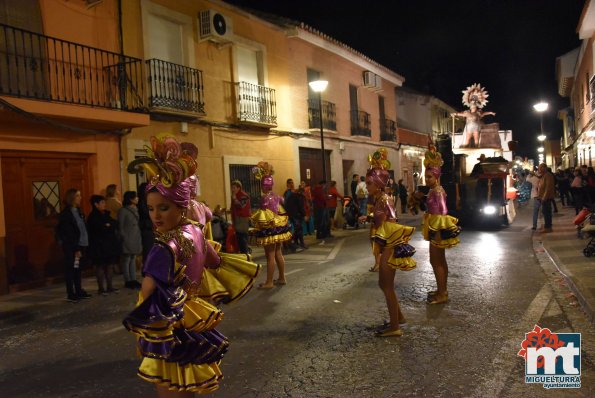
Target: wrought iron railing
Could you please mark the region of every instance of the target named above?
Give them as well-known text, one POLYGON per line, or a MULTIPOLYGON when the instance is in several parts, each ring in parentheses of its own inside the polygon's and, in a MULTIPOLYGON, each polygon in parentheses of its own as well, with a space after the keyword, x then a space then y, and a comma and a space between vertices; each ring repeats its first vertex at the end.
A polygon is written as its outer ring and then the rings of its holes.
MULTIPOLYGON (((326 101, 322 101, 322 121, 324 129, 332 130, 336 130, 336 107, 334 103, 326 101)), ((308 99, 308 110, 309 128, 320 128, 320 104, 318 99, 308 99)))
POLYGON ((143 111, 144 85, 142 75, 142 60, 116 53, 87 46, 0 24, 0 94, 11 96, 131 111, 143 111))
POLYGON ((146 61, 149 86, 149 108, 155 110, 184 111, 204 115, 204 94, 202 73, 200 70, 169 62, 157 59, 150 59, 146 61))
POLYGON ((371 137, 370 118, 370 114, 364 111, 351 110, 351 134, 354 135, 364 136, 371 137))
POLYGON ((236 83, 237 111, 238 121, 276 126, 277 120, 275 90, 264 86, 243 82, 236 83))
POLYGON ((395 121, 388 119, 380 119, 380 141, 390 141, 397 142, 396 129, 396 125, 395 121))

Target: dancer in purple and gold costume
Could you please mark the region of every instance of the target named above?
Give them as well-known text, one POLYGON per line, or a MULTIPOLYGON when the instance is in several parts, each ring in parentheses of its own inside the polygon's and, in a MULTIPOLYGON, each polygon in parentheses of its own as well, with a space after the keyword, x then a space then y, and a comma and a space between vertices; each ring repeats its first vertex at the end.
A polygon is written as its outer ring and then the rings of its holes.
MULTIPOLYGON (((448 275, 448 267, 445 255, 445 249, 456 246, 459 242, 458 236, 461 230, 457 224, 459 220, 447 214, 448 210, 446 206, 446 194, 439 181, 443 162, 440 154, 431 142, 424 160, 426 186, 430 188, 426 202, 427 210, 423 218, 422 231, 425 240, 430 241, 430 260, 437 283, 437 290, 428 293, 428 304, 442 304, 448 301, 447 279, 448 275)), ((423 198, 423 193, 416 193, 423 198)))
POLYGON ((143 266, 143 282, 137 306, 123 321, 124 326, 137 337, 137 348, 143 359, 137 373, 141 378, 156 385, 158 397, 191 397, 196 393, 205 394, 217 389, 222 376, 219 364, 229 345, 228 340, 213 328, 222 320, 223 312, 203 298, 230 302, 243 296, 251 287, 259 271, 259 266, 240 258, 220 256, 206 240, 202 231, 202 225, 186 217, 191 203, 191 178, 196 170, 197 148, 191 143, 178 143, 172 136, 151 137, 151 148, 147 148, 147 156, 133 161, 129 166, 129 172, 137 172, 140 165, 145 169, 150 179, 147 189, 147 204, 150 216, 156 229, 156 240, 143 266), (217 291, 211 290, 212 284, 204 287, 203 278, 207 269, 217 269, 210 274, 217 279, 217 291))
POLYGON ((275 194, 272 190, 274 182, 272 176, 274 172, 272 166, 267 162, 260 162, 252 171, 256 178, 261 181, 261 187, 263 194, 260 203, 260 208, 250 217, 254 228, 250 230, 251 237, 255 244, 264 247, 267 263, 267 276, 266 281, 258 286, 259 289, 269 289, 273 288, 275 284, 280 285, 286 285, 285 270, 285 261, 282 252, 282 243, 291 240, 292 237, 288 223, 288 217, 283 208, 283 198, 275 194), (277 267, 279 274, 278 279, 274 280, 274 275, 275 267, 277 267))
POLYGON ((415 268, 416 264, 412 257, 416 250, 408 243, 416 228, 398 224, 395 209, 385 190, 390 178, 388 171, 390 163, 387 159, 387 152, 386 148, 381 148, 368 157, 371 168, 366 172, 366 185, 369 195, 369 214, 361 217, 361 221, 367 220, 371 222, 371 234, 373 253, 380 256, 379 285, 385 296, 387 304, 390 320, 388 325, 382 325, 375 335, 381 337, 401 336, 402 332, 399 325, 406 322, 399 305, 394 286, 395 271, 398 269, 408 271, 415 268))

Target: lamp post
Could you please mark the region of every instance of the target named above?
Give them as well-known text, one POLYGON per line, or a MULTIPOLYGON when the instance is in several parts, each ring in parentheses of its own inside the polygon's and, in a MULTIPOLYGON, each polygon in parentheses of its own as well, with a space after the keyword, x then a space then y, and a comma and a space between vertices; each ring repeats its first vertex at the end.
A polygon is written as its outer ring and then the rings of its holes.
POLYGON ((327 181, 324 143, 323 121, 322 106, 322 93, 326 88, 328 84, 328 81, 322 80, 318 80, 316 81, 309 82, 309 85, 314 92, 318 93, 319 105, 319 110, 320 132, 321 148, 322 168, 322 172, 323 180, 327 181))
POLYGON ((548 104, 548 103, 542 101, 534 105, 533 106, 534 110, 537 111, 540 115, 540 136, 538 136, 538 140, 543 142, 546 138, 543 131, 543 113, 548 110, 549 105, 548 104))

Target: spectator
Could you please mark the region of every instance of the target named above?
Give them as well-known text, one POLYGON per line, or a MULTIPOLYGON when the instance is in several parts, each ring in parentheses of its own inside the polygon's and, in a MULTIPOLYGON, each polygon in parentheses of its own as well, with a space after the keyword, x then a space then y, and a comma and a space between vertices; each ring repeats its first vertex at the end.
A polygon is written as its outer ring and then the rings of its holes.
POLYGON ((326 192, 325 194, 326 180, 321 180, 314 188, 312 191, 316 228, 316 239, 323 240, 330 235, 330 232, 328 219, 328 215, 326 207, 326 192))
POLYGON ((285 202, 285 208, 291 222, 294 227, 293 240, 295 245, 305 249, 307 248, 304 242, 304 239, 302 227, 302 223, 305 219, 306 215, 304 190, 301 186, 297 191, 292 193, 285 202))
POLYGON ((118 198, 119 193, 117 189, 117 184, 109 184, 106 189, 106 209, 110 212, 110 216, 114 219, 117 219, 119 209, 122 207, 122 204, 118 198))
POLYGON ((338 198, 343 202, 344 197, 339 193, 336 187, 336 181, 332 180, 330 183, 327 195, 326 205, 328 209, 329 218, 334 228, 335 227, 334 223, 336 210, 338 205, 338 198))
POLYGON ((286 184, 286 189, 283 195, 285 202, 291 194, 295 191, 294 181, 290 178, 291 179, 287 179, 286 184))
POLYGON ((359 175, 355 174, 352 177, 351 185, 350 188, 351 196, 354 201, 357 201, 357 196, 356 194, 357 186, 359 182, 359 175))
POLYGON ((117 221, 111 218, 109 213, 106 209, 106 204, 105 197, 100 195, 93 195, 90 200, 93 208, 87 220, 87 228, 89 236, 89 241, 88 254, 92 264, 95 266, 98 289, 98 294, 103 295, 118 291, 118 289, 114 289, 112 284, 113 268, 118 261, 120 253, 120 245, 117 234, 117 221))
POLYGON ((251 204, 250 197, 242 188, 242 183, 238 180, 234 180, 231 184, 232 195, 231 202, 231 210, 233 226, 234 226, 240 252, 247 254, 249 253, 248 240, 249 223, 251 212, 251 204))
POLYGON ((357 185, 356 190, 356 196, 359 207, 360 213, 362 215, 368 215, 367 208, 367 203, 368 193, 364 176, 360 176, 360 181, 357 185))
POLYGON ((538 198, 541 202, 542 209, 542 213, 544 217, 544 228, 540 231, 543 233, 548 233, 552 232, 552 206, 551 202, 553 201, 555 196, 554 183, 554 177, 551 172, 548 171, 547 167, 544 163, 540 163, 538 170, 542 176, 542 179, 539 185, 538 192, 538 198))
POLYGON ((575 214, 577 215, 582 210, 583 206, 587 203, 586 198, 586 184, 587 186, 586 176, 587 175, 583 176, 581 169, 577 167, 574 171, 574 177, 571 184, 571 192, 574 200, 575 206, 575 214))
POLYGON ((537 230, 537 225, 539 213, 541 206, 541 202, 538 197, 539 186, 541 179, 541 175, 535 173, 531 171, 527 177, 526 181, 528 181, 531 185, 531 197, 533 200, 533 207, 532 230, 537 230))
POLYGON ((558 213, 558 210, 557 205, 555 199, 556 186, 557 186, 556 180, 552 170, 550 167, 547 167, 547 172, 553 177, 554 185, 554 193, 553 197, 550 202, 553 208, 553 213, 558 213))
POLYGON ((407 208, 407 202, 408 194, 407 187, 403 184, 403 180, 401 178, 398 182, 397 186, 397 190, 400 202, 402 214, 406 214, 407 208))
POLYGON ((592 166, 587 168, 586 179, 586 189, 587 191, 585 196, 589 195, 588 196, 589 200, 589 206, 592 207, 595 203, 595 172, 592 166))
POLYGON ((225 218, 225 213, 223 208, 219 205, 217 205, 212 213, 213 215, 211 222, 211 224, 213 239, 214 240, 222 245, 224 248, 226 244, 227 232, 229 225, 225 218))
POLYGON ((311 235, 315 232, 314 221, 313 208, 312 195, 311 188, 309 183, 305 181, 301 181, 300 186, 303 190, 305 201, 304 205, 306 212, 306 218, 303 224, 303 231, 304 235, 311 235))
POLYGON ((87 299, 91 297, 81 286, 81 263, 88 245, 88 234, 86 228, 83 214, 80 208, 81 198, 81 192, 74 188, 70 188, 65 195, 65 208, 60 212, 58 224, 56 228, 57 237, 62 247, 64 255, 65 273, 65 279, 67 295, 67 301, 75 303, 82 299, 87 299))
POLYGON ((556 180, 560 197, 560 199, 562 206, 569 206, 571 201, 569 192, 570 190, 570 182, 568 176, 564 170, 558 169, 555 175, 556 180))
POLYGON ((127 191, 124 195, 124 201, 123 206, 118 212, 118 217, 119 233, 121 240, 121 249, 120 264, 125 282, 125 287, 132 289, 140 288, 141 284, 136 280, 136 256, 142 253, 142 242, 140 226, 139 227, 140 218, 137 206, 139 199, 136 192, 132 191, 127 191))
POLYGON ((138 200, 137 207, 139 215, 139 227, 141 232, 142 250, 142 254, 143 264, 144 264, 148 254, 154 243, 155 236, 153 230, 153 225, 148 211, 146 199, 146 189, 147 183, 142 183, 138 188, 138 200))

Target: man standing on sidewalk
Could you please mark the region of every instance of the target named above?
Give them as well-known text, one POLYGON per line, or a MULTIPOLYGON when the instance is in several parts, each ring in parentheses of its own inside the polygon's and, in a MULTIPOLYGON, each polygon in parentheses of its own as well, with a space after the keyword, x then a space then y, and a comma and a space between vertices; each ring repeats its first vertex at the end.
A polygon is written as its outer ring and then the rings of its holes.
POLYGON ((539 232, 544 233, 548 233, 552 232, 552 202, 555 198, 555 179, 552 173, 548 169, 544 162, 539 165, 538 170, 542 176, 538 192, 538 198, 541 202, 542 209, 542 213, 544 217, 544 228, 539 232))
POLYGON ((251 251, 248 246, 248 239, 249 223, 251 212, 251 204, 250 197, 243 189, 242 183, 238 180, 234 180, 231 184, 232 195, 231 200, 231 205, 232 219, 240 252, 247 254, 251 251))
POLYGON ((531 191, 531 197, 533 201, 533 211, 532 226, 532 230, 537 230, 537 225, 539 213, 541 206, 541 202, 538 197, 539 187, 541 180, 541 174, 536 174, 532 171, 530 171, 526 179, 532 186, 531 191))

